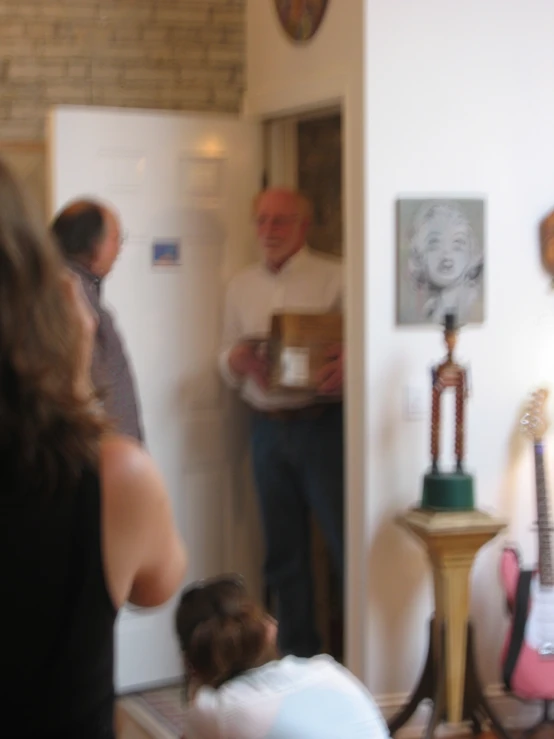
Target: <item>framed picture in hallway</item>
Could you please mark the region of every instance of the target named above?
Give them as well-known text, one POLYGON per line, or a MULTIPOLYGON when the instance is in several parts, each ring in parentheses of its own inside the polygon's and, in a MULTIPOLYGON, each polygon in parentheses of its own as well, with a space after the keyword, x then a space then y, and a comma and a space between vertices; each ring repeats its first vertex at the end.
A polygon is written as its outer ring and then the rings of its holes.
POLYGON ((455 312, 460 324, 478 324, 484 321, 484 255, 485 200, 481 198, 467 198, 441 197, 437 198, 402 198, 397 200, 397 325, 429 325, 442 324, 446 313, 455 312))

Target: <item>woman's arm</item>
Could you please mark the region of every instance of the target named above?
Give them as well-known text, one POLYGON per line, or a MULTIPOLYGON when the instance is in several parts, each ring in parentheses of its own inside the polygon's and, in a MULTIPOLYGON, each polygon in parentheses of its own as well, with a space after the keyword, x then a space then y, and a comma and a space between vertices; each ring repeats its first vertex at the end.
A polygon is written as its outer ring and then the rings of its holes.
POLYGON ((153 460, 140 444, 127 437, 114 435, 106 438, 101 445, 100 464, 103 504, 103 549, 106 580, 115 606, 120 608, 127 600, 139 606, 151 607, 163 604, 179 589, 185 576, 187 562, 184 544, 175 524, 170 501, 164 482, 153 460))

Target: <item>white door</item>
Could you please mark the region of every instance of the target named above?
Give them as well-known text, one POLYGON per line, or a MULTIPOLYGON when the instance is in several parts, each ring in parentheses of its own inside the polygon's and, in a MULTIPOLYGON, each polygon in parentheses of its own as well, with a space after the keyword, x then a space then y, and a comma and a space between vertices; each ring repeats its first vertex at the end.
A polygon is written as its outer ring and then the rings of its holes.
MULTIPOLYGON (((49 148, 52 208, 54 212, 76 197, 96 196, 116 205, 126 237, 119 259, 104 288, 105 301, 112 306, 136 374, 148 449, 159 464, 169 488, 177 520, 189 550, 190 564, 187 581, 237 569, 247 576, 255 590, 259 588, 261 552, 257 513, 248 473, 246 428, 237 403, 223 389, 217 375, 216 362, 224 281, 253 256, 250 216, 251 201, 261 182, 261 137, 259 127, 231 117, 65 107, 53 109, 49 123, 49 148), (155 251, 168 244, 179 248, 179 265, 155 264, 155 251)), ((182 671, 173 625, 175 599, 165 607, 149 610, 124 608, 118 617, 116 686, 120 692, 174 680, 182 671)))

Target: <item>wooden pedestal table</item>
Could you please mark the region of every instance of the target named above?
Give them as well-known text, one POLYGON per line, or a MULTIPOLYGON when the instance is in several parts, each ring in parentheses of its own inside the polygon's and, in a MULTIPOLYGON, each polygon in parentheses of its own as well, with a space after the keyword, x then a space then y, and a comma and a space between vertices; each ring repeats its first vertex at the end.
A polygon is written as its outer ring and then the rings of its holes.
POLYGON ((425 733, 426 739, 432 737, 438 724, 445 721, 452 724, 470 721, 476 734, 482 731, 484 722, 489 719, 496 734, 504 739, 511 739, 486 699, 478 677, 474 655, 472 627, 469 621, 469 576, 476 555, 481 547, 496 536, 506 523, 478 510, 467 511, 443 512, 421 509, 412 509, 398 516, 397 521, 411 532, 424 544, 433 568, 435 613, 430 622, 429 645, 426 663, 418 684, 407 704, 387 723, 391 736, 411 718, 421 701, 429 698, 434 704, 425 733))

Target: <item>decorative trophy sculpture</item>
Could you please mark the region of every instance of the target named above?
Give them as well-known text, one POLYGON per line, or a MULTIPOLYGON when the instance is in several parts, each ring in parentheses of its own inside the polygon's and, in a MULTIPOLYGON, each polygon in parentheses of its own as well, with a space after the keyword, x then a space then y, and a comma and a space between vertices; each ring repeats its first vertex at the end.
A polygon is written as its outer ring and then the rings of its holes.
POLYGON ((465 369, 454 361, 453 356, 457 338, 457 326, 455 314, 449 313, 445 315, 444 330, 444 337, 447 349, 447 355, 444 361, 432 368, 431 467, 431 471, 424 476, 422 508, 444 510, 470 510, 474 508, 473 491, 473 478, 464 472, 464 412, 468 391, 467 374, 465 369), (444 472, 439 469, 439 452, 441 413, 441 402, 443 391, 452 387, 455 394, 455 470, 451 472, 444 472))

